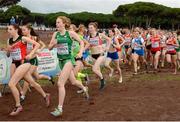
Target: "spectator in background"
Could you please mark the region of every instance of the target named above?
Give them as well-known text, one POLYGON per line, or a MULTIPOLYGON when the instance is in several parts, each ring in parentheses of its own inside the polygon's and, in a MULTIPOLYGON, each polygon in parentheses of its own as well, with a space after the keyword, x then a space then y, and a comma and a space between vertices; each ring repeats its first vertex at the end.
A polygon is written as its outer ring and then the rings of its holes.
POLYGON ((10 20, 10 25, 15 24, 16 24, 16 20, 13 15, 10 20))
POLYGON ((18 15, 16 15, 15 22, 16 24, 20 25, 21 21, 18 15))

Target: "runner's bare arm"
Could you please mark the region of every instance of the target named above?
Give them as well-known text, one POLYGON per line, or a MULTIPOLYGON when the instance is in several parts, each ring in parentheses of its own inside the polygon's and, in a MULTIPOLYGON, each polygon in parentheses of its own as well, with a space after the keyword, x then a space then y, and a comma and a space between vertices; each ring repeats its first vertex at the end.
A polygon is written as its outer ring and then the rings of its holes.
POLYGON ((49 45, 48 44, 48 49, 51 50, 57 43, 56 39, 55 38, 57 32, 54 32, 49 45))
POLYGON ((104 38, 105 39, 107 43, 106 50, 108 50, 111 44, 111 38, 110 38, 104 34, 102 33, 100 33, 100 37, 101 39, 104 38))
POLYGON ((81 58, 82 56, 82 54, 84 50, 84 44, 83 40, 81 40, 77 33, 73 31, 69 31, 70 36, 74 39, 78 41, 80 44, 80 50, 77 56, 77 57, 81 58))
POLYGON ((46 46, 44 42, 40 40, 39 42, 41 46, 40 51, 42 51, 46 46))
POLYGON ((28 53, 27 59, 32 58, 32 57, 36 52, 39 48, 40 46, 41 45, 37 42, 27 37, 24 37, 23 35, 22 40, 23 42, 30 43, 34 45, 35 45, 33 49, 30 53, 29 55, 28 53))
POLYGON ((119 42, 117 38, 115 38, 115 44, 113 44, 114 47, 118 49, 120 49, 121 48, 119 42))
POLYGON ((176 40, 176 44, 173 45, 178 48, 180 46, 177 39, 176 40))
POLYGON ((122 47, 125 43, 126 42, 124 38, 122 36, 118 37, 122 40, 122 44, 121 42, 120 47, 122 47))
POLYGON ((84 51, 88 49, 90 46, 89 42, 86 40, 84 40, 85 48, 84 46, 84 51))

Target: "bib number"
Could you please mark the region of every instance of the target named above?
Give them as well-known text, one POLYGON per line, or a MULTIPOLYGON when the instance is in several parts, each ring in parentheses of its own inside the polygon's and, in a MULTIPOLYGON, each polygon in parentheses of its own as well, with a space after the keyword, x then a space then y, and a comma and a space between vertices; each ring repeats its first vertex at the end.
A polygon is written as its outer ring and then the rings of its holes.
POLYGON ((153 42, 152 45, 153 48, 158 48, 159 46, 159 42, 153 42))
POLYGON ((99 44, 98 40, 91 40, 88 42, 92 45, 97 45, 95 46, 99 45, 99 44))
POLYGON ((21 60, 22 59, 21 52, 20 48, 15 48, 17 49, 13 49, 10 53, 10 57, 14 60, 21 60))
POLYGON ((57 49, 57 53, 60 55, 68 55, 69 54, 68 45, 67 43, 62 43, 64 44, 58 44, 57 49))
POLYGON ((32 50, 33 48, 33 44, 29 43, 27 43, 27 50, 32 50))
POLYGON ((167 49, 169 51, 174 51, 175 50, 174 46, 168 46, 167 49))

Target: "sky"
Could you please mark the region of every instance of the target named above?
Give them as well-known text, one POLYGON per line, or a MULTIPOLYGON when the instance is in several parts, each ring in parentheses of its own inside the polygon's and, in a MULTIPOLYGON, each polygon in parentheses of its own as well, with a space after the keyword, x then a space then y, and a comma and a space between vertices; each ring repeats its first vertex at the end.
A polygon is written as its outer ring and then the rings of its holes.
POLYGON ((139 1, 146 2, 152 2, 170 7, 180 8, 180 0, 20 0, 22 1, 18 4, 20 5, 27 8, 33 12, 44 13, 49 13, 60 12, 73 13, 86 11, 90 12, 97 13, 111 14, 113 10, 114 10, 120 5, 132 3, 139 1))

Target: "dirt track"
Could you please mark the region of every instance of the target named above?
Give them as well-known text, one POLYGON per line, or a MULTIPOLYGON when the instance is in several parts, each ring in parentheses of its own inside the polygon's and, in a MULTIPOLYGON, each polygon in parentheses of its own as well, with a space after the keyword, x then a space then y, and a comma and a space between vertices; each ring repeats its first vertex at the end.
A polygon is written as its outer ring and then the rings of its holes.
MULTIPOLYGON (((1 108, 0 111, 0 120, 180 120, 180 81, 133 81, 133 76, 131 79, 121 84, 114 82, 108 82, 107 86, 101 93, 98 89, 98 83, 94 82, 89 86, 90 90, 91 100, 86 102, 82 95, 76 94, 77 88, 73 86, 69 85, 66 86, 67 90, 67 95, 65 101, 63 117, 59 118, 54 118, 49 114, 57 104, 57 87, 51 85, 44 87, 46 91, 51 92, 51 104, 50 108, 46 108, 43 100, 37 92, 33 90, 32 93, 29 93, 26 100, 24 104, 24 110, 21 114, 16 117, 7 116, 12 109, 14 102, 11 94, 8 94, 1 98, 0 99, 1 108)), ((160 73, 162 77, 168 74, 160 73)), ((176 76, 179 77, 179 75, 176 76)))

